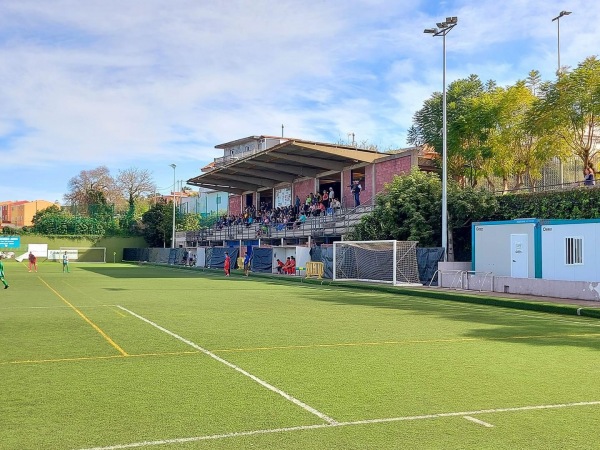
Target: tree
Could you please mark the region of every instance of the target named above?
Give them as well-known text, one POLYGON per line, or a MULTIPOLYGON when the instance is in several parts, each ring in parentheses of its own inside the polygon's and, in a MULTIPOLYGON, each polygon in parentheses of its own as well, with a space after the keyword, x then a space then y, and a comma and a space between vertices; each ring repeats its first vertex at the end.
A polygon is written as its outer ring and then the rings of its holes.
MULTIPOLYGON (((395 177, 377 197, 373 213, 363 216, 348 238, 354 240, 376 240, 380 239, 417 240, 422 247, 441 246, 441 180, 436 174, 422 172, 416 169, 409 174, 395 177)), ((460 188, 457 183, 448 183, 448 260, 454 261, 453 230, 462 229, 472 222, 489 217, 497 205, 495 197, 491 193, 471 188, 460 188)))
POLYGON ((147 212, 143 214, 141 219, 142 225, 142 232, 147 243, 152 247, 165 247, 171 243, 172 231, 172 203, 161 201, 151 207, 147 212))
POLYGON ((98 193, 102 193, 104 199, 109 203, 116 204, 122 197, 110 172, 106 166, 101 166, 94 169, 81 171, 78 176, 71 178, 68 183, 68 193, 64 195, 65 201, 82 212, 88 212, 90 205, 94 204, 98 197, 98 193))
POLYGON ((120 191, 121 195, 126 198, 130 209, 134 209, 136 200, 144 196, 155 192, 156 187, 151 174, 148 170, 135 168, 131 168, 119 171, 116 180, 116 186, 120 191))
MULTIPOLYGON (((487 141, 493 121, 493 110, 488 108, 485 103, 474 103, 474 99, 482 95, 488 89, 495 89, 495 83, 491 81, 487 82, 485 87, 477 75, 471 75, 467 78, 458 80, 450 84, 447 91, 447 153, 448 173, 454 178, 460 180, 463 184, 468 170, 478 169, 491 154, 487 141)), ((414 145, 427 145, 431 147, 441 156, 443 151, 443 95, 439 92, 435 92, 425 103, 422 109, 416 112, 413 118, 413 126, 409 129, 408 142, 414 145)))
POLYGON ((502 178, 504 191, 508 191, 508 181, 510 176, 516 176, 517 181, 516 188, 523 184, 526 174, 532 182, 540 178, 543 166, 552 158, 560 154, 547 146, 537 138, 529 125, 531 109, 537 99, 531 91, 527 81, 518 81, 515 85, 504 88, 499 88, 492 92, 483 95, 490 98, 495 107, 495 123, 489 137, 489 144, 492 151, 492 157, 487 163, 486 171, 502 178))
POLYGON ((541 139, 549 147, 553 145, 562 148, 567 148, 583 162, 583 168, 591 166, 591 160, 599 152, 600 130, 599 124, 600 110, 600 61, 595 57, 588 57, 571 72, 561 73, 558 79, 555 83, 544 85, 542 92, 542 99, 535 103, 532 112, 531 119, 532 127, 541 139))
POLYGON ((528 75, 527 80, 526 78, 525 84, 532 94, 533 96, 537 96, 539 88, 541 84, 541 73, 537 70, 531 70, 528 75))
POLYGON ((178 224, 177 228, 181 231, 195 231, 200 229, 200 215, 192 213, 187 213, 183 214, 177 214, 177 220, 178 224))
POLYGON ((59 205, 55 204, 43 209, 36 212, 32 219, 32 223, 33 227, 34 227, 42 221, 44 217, 49 216, 63 215, 64 214, 59 205))

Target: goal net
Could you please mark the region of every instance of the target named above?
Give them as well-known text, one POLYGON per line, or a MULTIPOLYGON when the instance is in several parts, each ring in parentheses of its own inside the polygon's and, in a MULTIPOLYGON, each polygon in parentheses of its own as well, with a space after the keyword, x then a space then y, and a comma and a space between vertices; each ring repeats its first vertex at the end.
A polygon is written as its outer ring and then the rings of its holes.
POLYGON ((62 261, 62 255, 66 252, 69 258, 69 262, 81 262, 106 263, 106 247, 60 247, 60 250, 48 250, 48 260, 62 261))
POLYGON ((333 251, 333 280, 340 281, 346 280, 390 283, 395 285, 404 284, 420 284, 416 254, 417 241, 405 241, 388 240, 384 241, 348 241, 334 242, 333 251))

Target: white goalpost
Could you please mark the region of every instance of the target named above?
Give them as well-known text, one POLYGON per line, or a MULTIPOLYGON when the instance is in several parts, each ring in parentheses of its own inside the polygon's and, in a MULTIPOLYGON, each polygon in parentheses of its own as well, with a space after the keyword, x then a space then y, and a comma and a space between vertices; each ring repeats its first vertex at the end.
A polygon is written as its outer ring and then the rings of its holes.
POLYGON ((397 285, 420 285, 416 252, 417 241, 410 241, 384 240, 380 241, 347 241, 333 242, 333 281, 360 281, 386 283, 397 285))
POLYGON ((60 247, 60 250, 48 250, 48 260, 62 261, 62 256, 66 251, 70 262, 83 262, 102 263, 106 263, 106 247, 60 247))

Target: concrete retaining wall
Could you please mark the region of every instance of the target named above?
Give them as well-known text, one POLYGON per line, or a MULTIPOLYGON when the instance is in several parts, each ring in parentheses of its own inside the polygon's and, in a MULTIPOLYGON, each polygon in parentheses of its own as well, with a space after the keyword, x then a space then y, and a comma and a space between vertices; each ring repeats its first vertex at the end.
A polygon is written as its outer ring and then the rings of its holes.
POLYGON ((513 278, 505 276, 494 276, 493 273, 476 272, 470 271, 471 263, 444 263, 440 262, 438 266, 439 287, 481 291, 490 291, 502 293, 527 295, 594 301, 598 301, 600 306, 600 282, 567 281, 561 280, 549 280, 537 278, 513 278))

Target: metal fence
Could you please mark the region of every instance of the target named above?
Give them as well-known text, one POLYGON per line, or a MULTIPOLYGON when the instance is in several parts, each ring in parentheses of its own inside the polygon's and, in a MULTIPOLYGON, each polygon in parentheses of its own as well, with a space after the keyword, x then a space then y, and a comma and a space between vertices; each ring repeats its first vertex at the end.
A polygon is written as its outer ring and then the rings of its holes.
MULTIPOLYGON (((502 178, 498 177, 491 177, 492 185, 486 181, 480 180, 479 186, 498 194, 509 192, 538 192, 551 191, 574 188, 583 185, 583 176, 584 165, 580 158, 573 158, 561 161, 557 157, 545 165, 542 169, 540 178, 535 180, 526 175, 522 177, 521 184, 518 184, 518 178, 514 176, 508 179, 508 188, 505 192, 502 178)), ((600 156, 596 156, 592 160, 594 167, 600 167, 600 156)))

